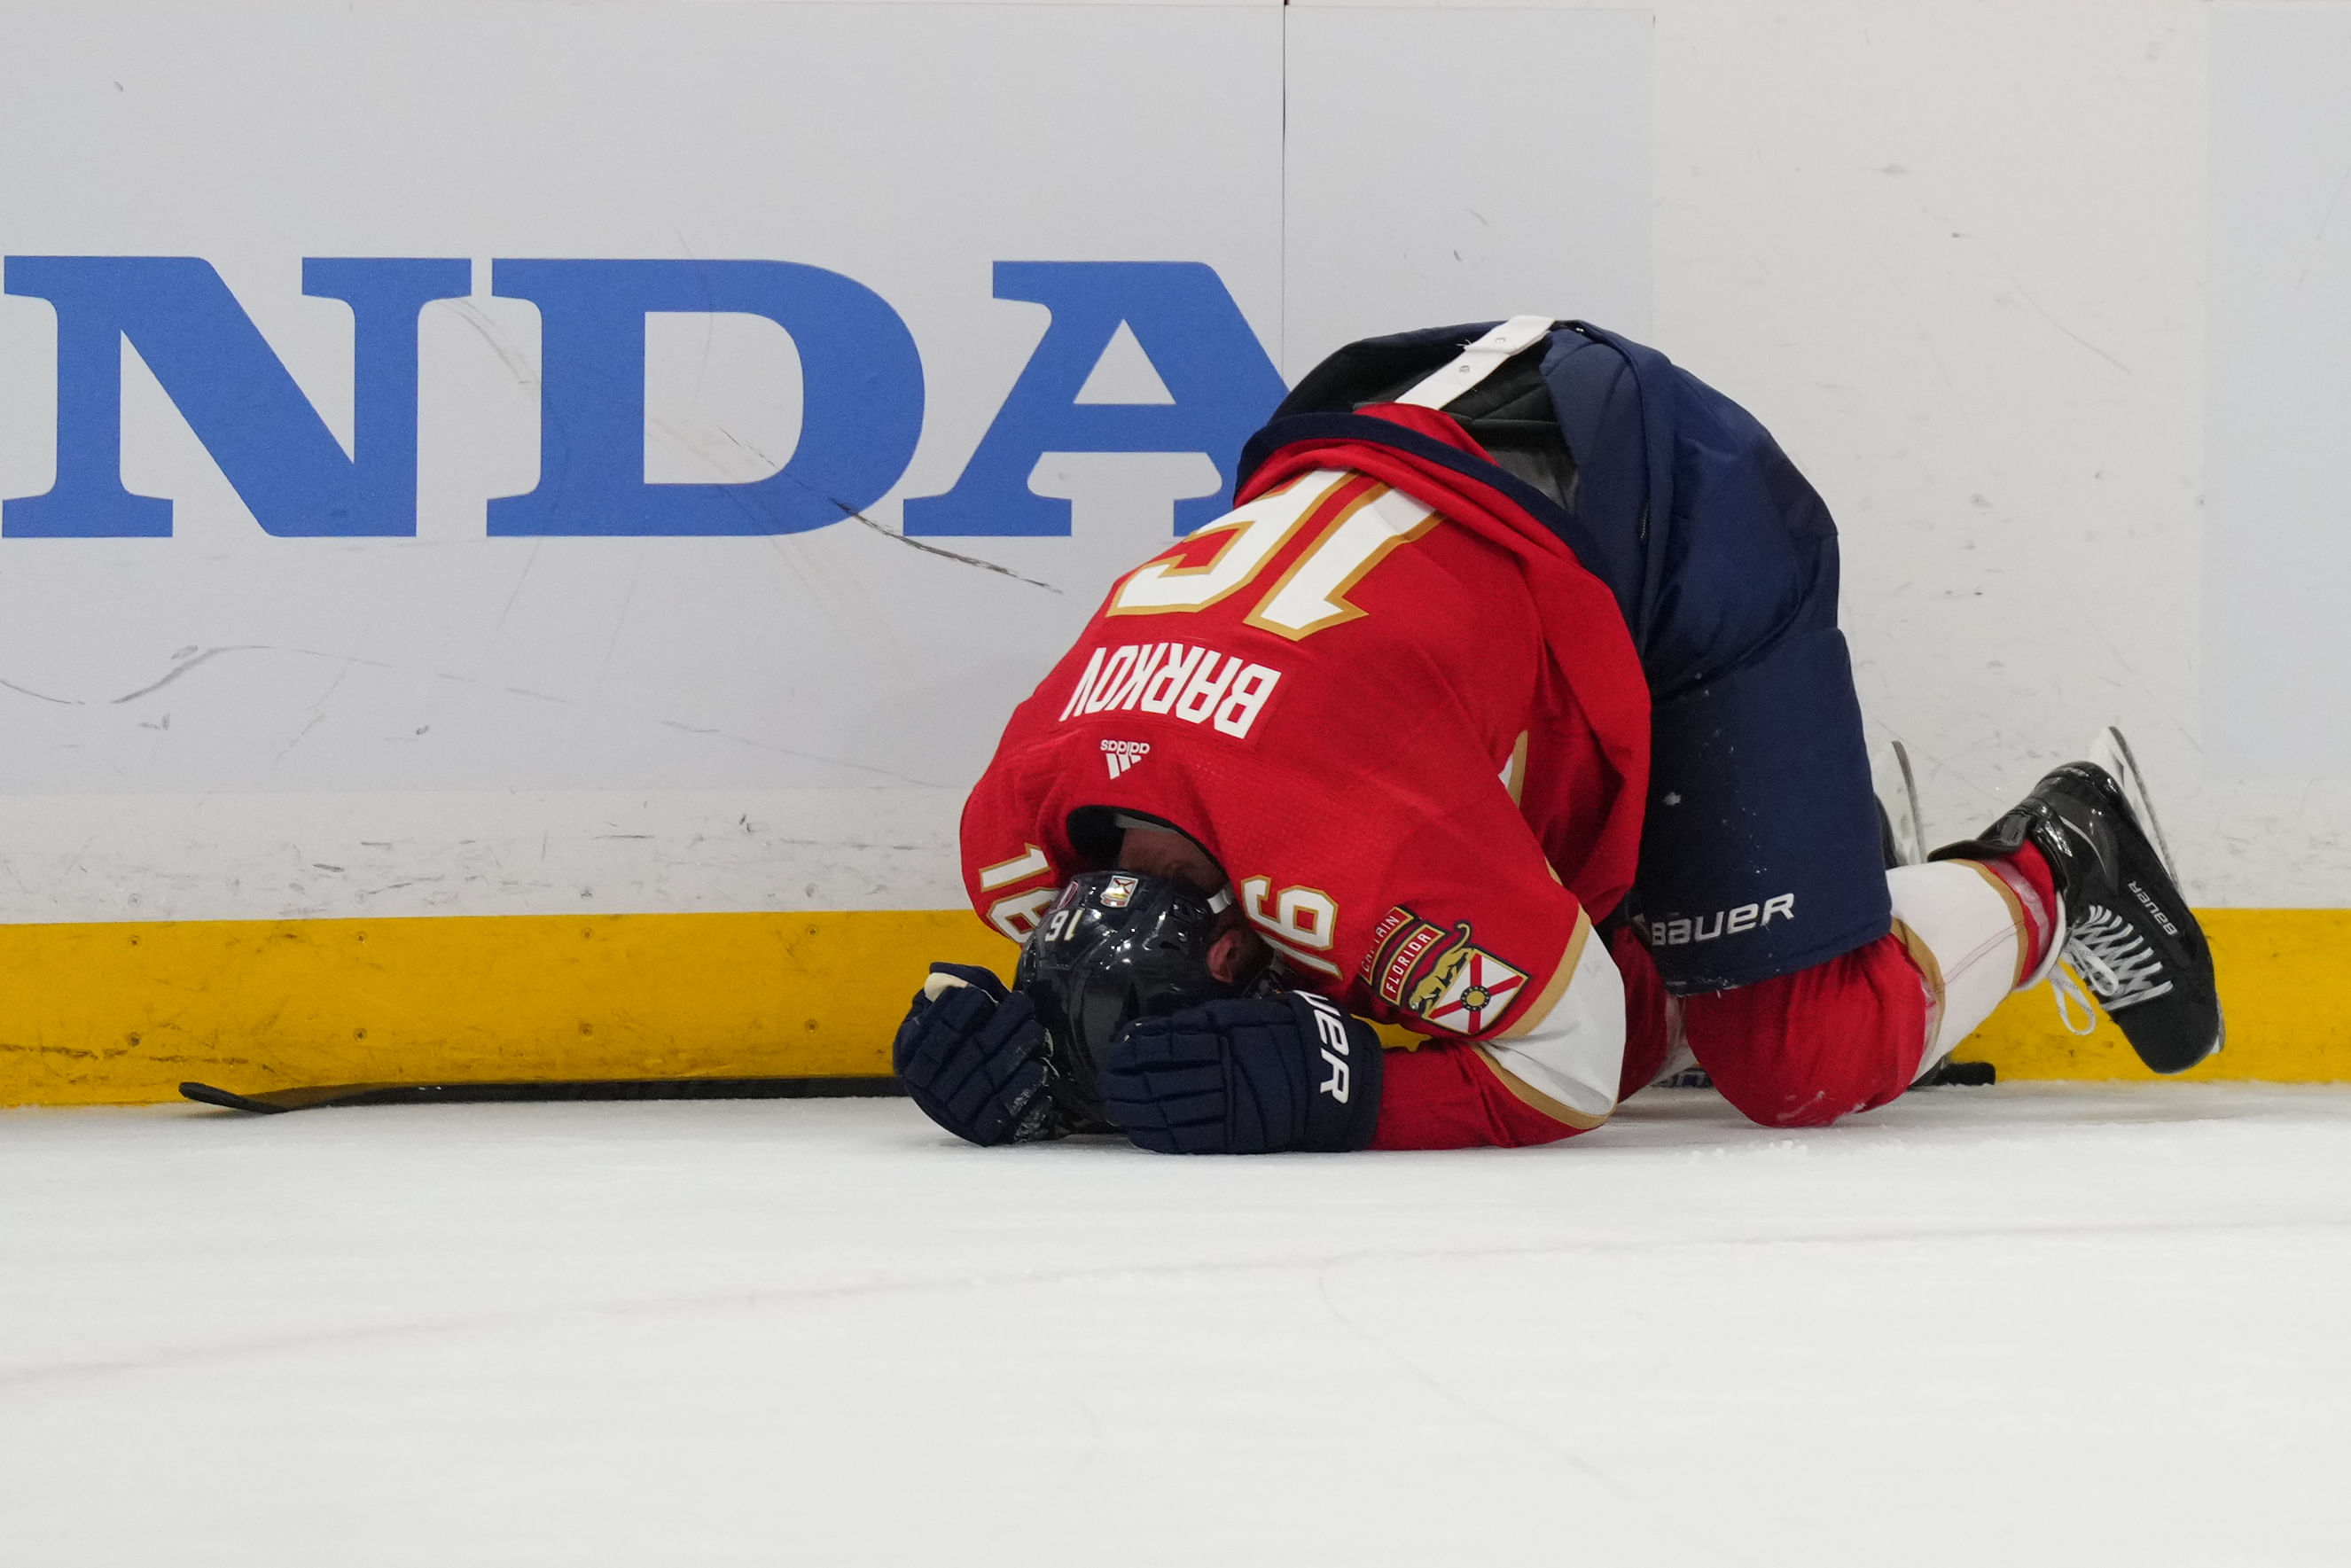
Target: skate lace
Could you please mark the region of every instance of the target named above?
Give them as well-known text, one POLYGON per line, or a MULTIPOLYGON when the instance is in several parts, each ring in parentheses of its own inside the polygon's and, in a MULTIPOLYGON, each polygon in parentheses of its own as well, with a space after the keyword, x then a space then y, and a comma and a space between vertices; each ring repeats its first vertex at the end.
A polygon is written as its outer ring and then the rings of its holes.
POLYGON ((2085 1036, 2096 1027, 2089 1004, 2093 996, 2107 1011, 2168 994, 2174 988, 2172 981, 2161 978, 2163 962, 2144 936, 2121 916, 2092 904, 2067 934, 2064 956, 2079 977, 2078 982, 2061 969, 2052 972, 2052 987, 2062 1022, 2070 1033, 2085 1036), (2084 1022, 2077 1028, 2073 1010, 2077 1004, 2082 1009, 2084 1022))
POLYGON ((2089 995, 2071 972, 2063 967, 2052 970, 2048 977, 2062 1026, 2072 1035, 2086 1036, 2095 1031, 2096 1014, 2089 995), (2075 1008, 2080 1009, 2080 1021, 2076 1023, 2075 1008))

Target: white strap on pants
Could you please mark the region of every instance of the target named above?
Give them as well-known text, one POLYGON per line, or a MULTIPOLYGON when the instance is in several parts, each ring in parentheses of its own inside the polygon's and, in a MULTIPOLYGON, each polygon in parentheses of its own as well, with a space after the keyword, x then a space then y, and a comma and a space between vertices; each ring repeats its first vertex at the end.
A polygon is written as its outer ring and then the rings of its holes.
POLYGON ((1400 403, 1440 410, 1481 382, 1509 359, 1543 339, 1552 329, 1553 319, 1547 316, 1517 316, 1504 321, 1460 350, 1457 358, 1395 401, 1400 403))

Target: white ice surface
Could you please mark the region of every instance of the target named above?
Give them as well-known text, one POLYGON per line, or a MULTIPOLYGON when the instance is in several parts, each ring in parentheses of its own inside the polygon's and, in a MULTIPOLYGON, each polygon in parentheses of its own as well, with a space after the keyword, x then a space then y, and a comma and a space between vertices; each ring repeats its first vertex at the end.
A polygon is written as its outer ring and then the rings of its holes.
POLYGON ((2199 1564, 2351 1561, 2351 1089, 2151 1085, 1933 1091, 1824 1133, 1770 1133, 1699 1093, 1646 1094, 1600 1134, 1541 1151, 1217 1161, 1161 1158, 1100 1143, 983 1152, 954 1145, 903 1102, 387 1108, 253 1119, 187 1109, 0 1114, 0 1562, 45 1564, 1331 1563, 2199 1564))

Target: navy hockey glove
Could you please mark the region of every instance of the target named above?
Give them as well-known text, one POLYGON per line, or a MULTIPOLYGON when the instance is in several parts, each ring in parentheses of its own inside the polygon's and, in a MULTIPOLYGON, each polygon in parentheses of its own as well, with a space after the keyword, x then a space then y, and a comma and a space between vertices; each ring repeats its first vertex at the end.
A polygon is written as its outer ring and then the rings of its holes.
POLYGON ((914 1102, 934 1122, 963 1139, 984 1145, 1060 1137, 1066 1130, 1056 1114, 1046 1032, 1025 996, 1009 993, 996 975, 983 967, 935 962, 924 990, 917 993, 893 1042, 893 1069, 914 1102))
POLYGON ((1142 1147, 1162 1153, 1256 1154, 1289 1150, 1334 1152, 1365 1148, 1375 1130, 1382 1082, 1382 1048, 1372 1028, 1319 996, 1290 991, 1267 998, 1220 999, 1168 1016, 1141 1018, 1131 1023, 1110 1050, 1097 1082, 1104 1113, 1142 1147))

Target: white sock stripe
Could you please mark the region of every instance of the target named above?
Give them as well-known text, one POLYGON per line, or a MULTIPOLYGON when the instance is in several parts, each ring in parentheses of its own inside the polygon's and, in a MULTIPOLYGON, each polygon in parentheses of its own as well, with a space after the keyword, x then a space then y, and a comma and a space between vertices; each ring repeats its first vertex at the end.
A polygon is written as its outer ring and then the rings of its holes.
POLYGON ((1929 1071, 1985 1020, 2013 987, 2027 936, 2019 925, 2024 915, 2012 894, 1971 862, 1949 861, 1896 868, 1887 873, 1895 916, 1915 944, 1929 956, 1942 985, 1940 1006, 1933 1011, 1919 1072, 1929 1071))

